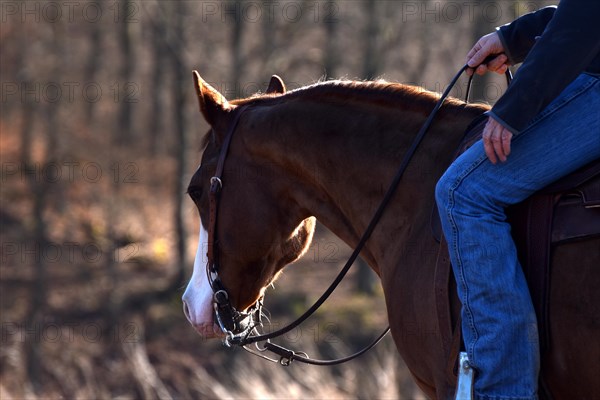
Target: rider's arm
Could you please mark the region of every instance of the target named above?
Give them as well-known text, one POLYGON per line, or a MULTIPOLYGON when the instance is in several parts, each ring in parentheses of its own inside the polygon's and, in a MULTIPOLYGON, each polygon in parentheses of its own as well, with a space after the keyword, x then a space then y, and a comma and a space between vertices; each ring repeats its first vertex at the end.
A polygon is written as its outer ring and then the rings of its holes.
POLYGON ((600 53, 600 24, 598 20, 600 13, 600 1, 562 0, 547 25, 541 36, 536 40, 510 86, 489 113, 508 129, 515 134, 523 130, 536 115, 541 111, 580 74, 592 63, 596 64, 600 53))

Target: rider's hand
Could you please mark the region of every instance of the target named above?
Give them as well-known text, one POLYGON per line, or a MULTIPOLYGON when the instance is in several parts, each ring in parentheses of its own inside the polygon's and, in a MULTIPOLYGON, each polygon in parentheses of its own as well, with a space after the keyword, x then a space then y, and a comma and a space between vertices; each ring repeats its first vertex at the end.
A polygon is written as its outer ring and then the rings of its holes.
POLYGON ((468 52, 466 61, 469 67, 472 67, 467 69, 467 73, 470 77, 475 72, 480 75, 482 75, 489 70, 500 74, 504 74, 509 66, 508 62, 508 58, 504 52, 504 48, 497 32, 493 32, 480 38, 470 51, 468 52), (486 64, 482 64, 486 57, 491 55, 498 55, 494 59, 486 64))
POLYGON ((501 162, 505 162, 511 150, 511 142, 513 135, 512 133, 492 117, 489 117, 482 135, 485 152, 489 160, 494 164, 496 164, 499 158, 501 162))

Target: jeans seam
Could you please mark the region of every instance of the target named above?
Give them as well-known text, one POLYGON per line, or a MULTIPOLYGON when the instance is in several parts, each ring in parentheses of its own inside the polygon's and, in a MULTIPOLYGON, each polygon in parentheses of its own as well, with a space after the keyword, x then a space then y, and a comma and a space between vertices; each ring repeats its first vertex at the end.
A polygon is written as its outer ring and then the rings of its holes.
POLYGON ((453 211, 455 207, 455 202, 454 195, 457 189, 467 176, 483 163, 488 156, 483 155, 470 165, 470 167, 465 169, 454 181, 450 187, 448 193, 448 206, 446 210, 448 221, 450 222, 452 230, 452 243, 449 242, 456 257, 456 268, 459 273, 459 278, 464 292, 465 300, 463 307, 468 318, 467 322, 474 338, 471 343, 465 343, 470 360, 476 366, 474 351, 475 344, 480 336, 475 326, 471 309, 468 300, 469 296, 469 292, 464 273, 463 263, 458 250, 458 231, 456 223, 453 216, 453 211))

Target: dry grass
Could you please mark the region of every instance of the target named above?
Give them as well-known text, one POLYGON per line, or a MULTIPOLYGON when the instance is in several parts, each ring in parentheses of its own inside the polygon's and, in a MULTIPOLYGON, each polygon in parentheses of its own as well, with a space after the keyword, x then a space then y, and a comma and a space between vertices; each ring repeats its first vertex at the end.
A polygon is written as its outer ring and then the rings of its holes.
MULTIPOLYGON (((411 399, 422 398, 410 381, 405 368, 399 361, 392 343, 385 341, 372 353, 340 367, 326 368, 294 364, 288 368, 261 360, 243 352, 226 352, 221 363, 207 362, 197 355, 193 349, 180 348, 162 340, 150 340, 146 342, 142 336, 135 341, 122 343, 112 354, 98 353, 97 344, 83 349, 71 344, 59 348, 45 349, 41 364, 44 378, 40 388, 34 389, 34 384, 27 379, 25 361, 23 357, 23 343, 14 342, 3 346, 0 354, 3 372, 0 387, 2 399, 12 399, 73 398, 77 399, 108 398, 132 399, 137 398, 156 399, 188 398, 217 399, 342 399, 365 398, 390 399, 411 399)), ((304 349, 309 348, 313 354, 318 354, 315 344, 303 343, 304 349)), ((212 351, 223 351, 211 345, 212 351)))

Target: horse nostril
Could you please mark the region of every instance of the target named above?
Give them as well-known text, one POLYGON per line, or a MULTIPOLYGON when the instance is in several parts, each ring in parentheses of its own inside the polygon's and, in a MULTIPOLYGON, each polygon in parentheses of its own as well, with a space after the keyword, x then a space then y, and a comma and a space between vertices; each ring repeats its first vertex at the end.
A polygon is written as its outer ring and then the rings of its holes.
POLYGON ((184 314, 189 322, 192 323, 191 317, 190 313, 189 308, 186 301, 183 301, 183 310, 184 314))

